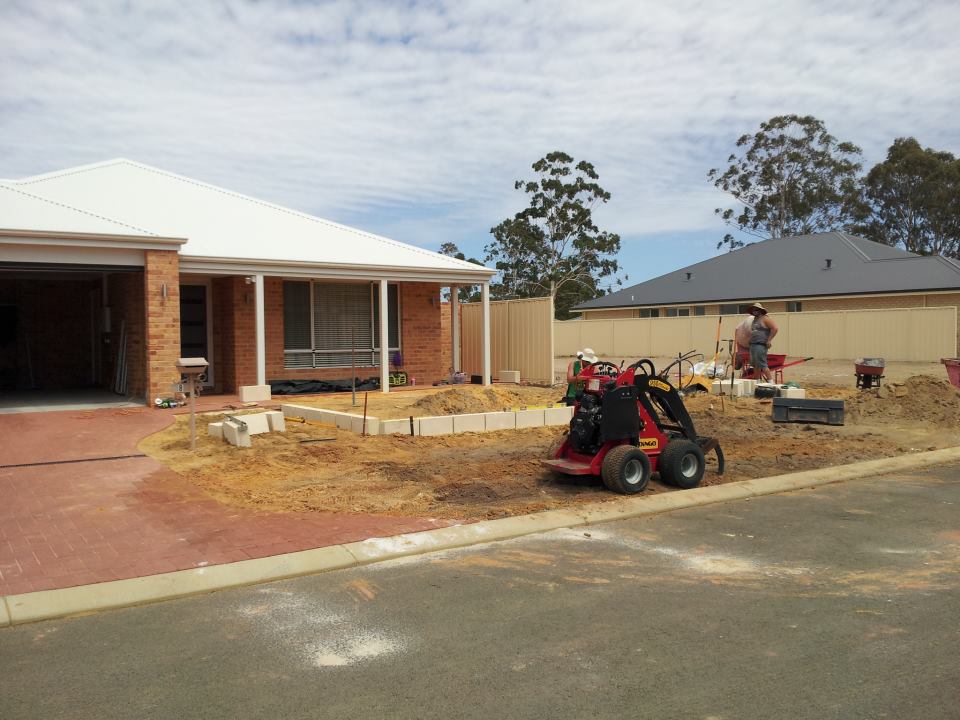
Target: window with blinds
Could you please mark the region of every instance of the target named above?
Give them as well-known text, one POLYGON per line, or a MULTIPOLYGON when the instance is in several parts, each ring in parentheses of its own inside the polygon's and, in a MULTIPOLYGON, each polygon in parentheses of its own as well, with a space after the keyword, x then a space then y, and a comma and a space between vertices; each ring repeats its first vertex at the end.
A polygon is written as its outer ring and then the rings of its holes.
MULTIPOLYGON (((350 367, 354 359, 358 367, 376 366, 379 362, 379 286, 369 283, 333 283, 290 281, 284 283, 284 323, 285 367, 290 369, 350 367)), ((391 351, 400 349, 399 286, 388 284, 389 343, 391 351)))

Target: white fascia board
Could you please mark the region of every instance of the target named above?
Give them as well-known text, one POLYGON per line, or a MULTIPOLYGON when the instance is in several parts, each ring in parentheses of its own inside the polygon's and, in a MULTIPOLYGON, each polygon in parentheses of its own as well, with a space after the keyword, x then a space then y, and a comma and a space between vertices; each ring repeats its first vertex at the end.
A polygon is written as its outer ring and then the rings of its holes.
POLYGON ((488 281, 495 271, 480 267, 476 273, 467 272, 457 269, 424 269, 361 265, 336 265, 259 260, 230 260, 222 258, 211 258, 180 256, 180 272, 220 275, 261 274, 275 277, 322 278, 353 280, 377 280, 383 278, 402 281, 452 283, 467 285, 481 284, 488 281))
POLYGON ((185 243, 187 239, 131 235, 105 235, 81 233, 50 232, 0 228, 0 244, 13 245, 31 245, 81 247, 107 249, 162 250, 177 250, 185 243))
POLYGON ((113 266, 144 267, 145 261, 144 250, 114 247, 106 248, 101 247, 59 246, 32 244, 4 244, 0 241, 0 262, 7 263, 57 265, 106 265, 113 266))

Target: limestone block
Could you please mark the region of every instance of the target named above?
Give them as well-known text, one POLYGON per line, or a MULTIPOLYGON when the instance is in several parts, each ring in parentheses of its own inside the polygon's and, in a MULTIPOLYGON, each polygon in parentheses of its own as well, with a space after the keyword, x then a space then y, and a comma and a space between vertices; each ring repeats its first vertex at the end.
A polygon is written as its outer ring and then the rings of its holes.
POLYGON ((574 409, 571 405, 570 407, 548 408, 544 410, 544 425, 548 426, 563 425, 568 425, 572 418, 574 409))
POLYGON ((283 413, 279 411, 270 411, 265 414, 267 417, 269 427, 271 432, 285 432, 285 421, 283 413))
POLYGON ((245 428, 234 422, 228 420, 223 423, 223 437, 231 444, 238 447, 251 447, 250 435, 245 428))
POLYGON ((218 438, 223 439, 224 435, 223 430, 223 421, 219 422, 208 423, 208 435, 214 437, 218 438))
POLYGON ((419 427, 419 434, 422 436, 431 436, 448 434, 452 434, 454 430, 453 421, 453 416, 438 416, 434 417, 426 417, 420 418, 419 427))
POLYGON ((516 429, 516 413, 512 412, 493 412, 485 414, 486 424, 486 430, 490 431, 512 429, 516 429))
MULTIPOLYGON (((369 416, 366 419, 366 435, 375 435, 379 434, 379 422, 377 418, 369 416)), ((362 415, 360 416, 352 416, 350 430, 357 434, 362 434, 364 426, 363 417, 362 415)))
POLYGON ((730 386, 731 384, 729 380, 724 381, 722 380, 714 380, 711 385, 711 394, 719 395, 720 393, 729 394, 732 392, 730 386))
POLYGON ((342 429, 352 431, 353 427, 353 421, 355 417, 349 414, 332 411, 329 411, 330 420, 328 421, 335 424, 338 429, 342 429))
POLYGON ((472 432, 484 432, 486 429, 485 413, 477 413, 473 414, 453 415, 453 433, 472 432))
POLYGON ((500 382, 520 383, 520 370, 500 370, 497 377, 500 382))
POLYGON ((247 425, 247 432, 251 435, 261 434, 270 432, 269 422, 267 417, 267 413, 255 413, 236 417, 247 425))
POLYGON ((802 388, 797 388, 789 387, 780 389, 780 396, 785 398, 798 399, 806 399, 806 390, 802 388))
POLYGON ((292 404, 281 404, 281 410, 285 417, 300 417, 319 422, 330 422, 328 412, 320 409, 307 406, 292 404))
POLYGON ((544 424, 544 409, 536 410, 522 410, 515 413, 515 425, 517 429, 535 427, 542 427, 544 424))
MULTIPOLYGON (((380 420, 379 434, 401 434, 410 435, 410 421, 407 417, 403 419, 385 420, 380 420)), ((414 417, 414 435, 419 435, 419 419, 414 417)))
POLYGON ((250 386, 241 386, 239 390, 240 403, 271 401, 271 390, 270 385, 252 385, 250 386))

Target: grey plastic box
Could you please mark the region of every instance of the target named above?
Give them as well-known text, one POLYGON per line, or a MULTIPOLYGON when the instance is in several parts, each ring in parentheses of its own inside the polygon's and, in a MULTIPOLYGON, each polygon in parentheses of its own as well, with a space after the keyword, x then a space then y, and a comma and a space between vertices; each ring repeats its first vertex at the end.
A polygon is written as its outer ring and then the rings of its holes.
POLYGON ((815 423, 833 425, 844 425, 845 402, 840 400, 803 399, 796 398, 773 398, 772 417, 773 422, 789 423, 790 422, 815 423))

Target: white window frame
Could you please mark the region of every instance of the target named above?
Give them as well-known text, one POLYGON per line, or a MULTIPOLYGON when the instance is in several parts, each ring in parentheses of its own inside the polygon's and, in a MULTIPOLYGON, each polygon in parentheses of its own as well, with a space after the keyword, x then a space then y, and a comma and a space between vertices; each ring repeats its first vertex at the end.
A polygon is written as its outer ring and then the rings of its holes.
MULTIPOLYGON (((287 280, 283 282, 307 282, 309 290, 310 334, 310 348, 288 349, 284 337, 284 369, 291 370, 336 369, 348 369, 352 367, 352 350, 334 350, 318 348, 317 344, 315 320, 315 285, 320 284, 324 285, 339 284, 361 285, 365 283, 343 283, 319 279, 308 280, 287 280), (317 354, 328 355, 345 355, 343 364, 317 364, 317 354), (310 355, 310 364, 290 364, 290 357, 310 355)), ((375 305, 378 301, 375 293, 379 291, 379 283, 369 282, 370 312, 369 316, 371 336, 371 347, 356 348, 356 368, 372 368, 379 367, 381 350, 376 347, 379 339, 375 321, 375 305)), ((387 347, 387 362, 389 363, 391 354, 395 351, 402 353, 403 340, 402 335, 402 283, 392 282, 387 286, 395 286, 397 290, 397 345, 387 347)))

